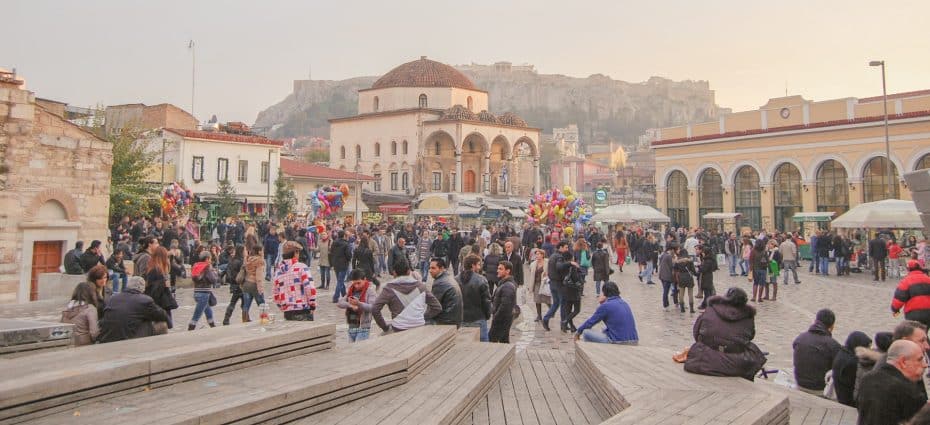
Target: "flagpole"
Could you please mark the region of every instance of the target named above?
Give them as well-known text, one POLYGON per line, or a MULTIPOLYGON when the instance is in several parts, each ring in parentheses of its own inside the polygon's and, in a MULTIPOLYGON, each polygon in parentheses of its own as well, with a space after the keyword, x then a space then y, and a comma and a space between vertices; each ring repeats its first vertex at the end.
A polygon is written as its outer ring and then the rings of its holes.
POLYGON ((195 74, 196 60, 195 45, 194 40, 190 39, 188 47, 190 49, 192 56, 192 64, 191 97, 191 115, 195 115, 195 74))

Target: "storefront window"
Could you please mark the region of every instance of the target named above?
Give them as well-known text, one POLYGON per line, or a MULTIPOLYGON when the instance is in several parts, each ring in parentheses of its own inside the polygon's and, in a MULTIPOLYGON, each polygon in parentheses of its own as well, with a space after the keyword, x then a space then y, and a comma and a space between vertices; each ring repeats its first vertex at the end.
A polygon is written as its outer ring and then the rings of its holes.
POLYGON ((704 220, 703 216, 708 213, 719 212, 723 212, 722 178, 717 170, 709 168, 703 171, 699 180, 699 215, 703 228, 713 228, 716 222, 704 220))
POLYGON ((773 189, 774 191, 775 221, 776 230, 787 231, 792 230, 795 226, 792 221, 794 214, 800 212, 802 208, 801 191, 801 178, 799 170, 792 164, 788 163, 784 163, 778 167, 775 174, 773 189))
POLYGON ((675 227, 689 227, 688 206, 688 186, 687 177, 680 171, 675 170, 669 176, 667 182, 667 210, 668 214, 671 219, 671 225, 675 227))
POLYGON ((737 171, 734 187, 735 205, 735 212, 740 213, 740 227, 747 226, 754 230, 761 230, 761 189, 759 175, 755 169, 749 166, 744 166, 737 171))
POLYGON ((848 195, 848 187, 847 172, 843 166, 838 162, 834 160, 826 160, 819 168, 817 174, 817 211, 826 212, 832 211, 838 216, 849 210, 848 195))
MULTIPOLYGON (((889 198, 888 193, 889 186, 888 177, 888 172, 886 168, 887 161, 885 157, 874 157, 866 165, 863 175, 863 184, 864 202, 872 202, 887 199, 889 198)), ((892 162, 890 165, 892 178, 890 199, 899 199, 899 194, 897 178, 897 171, 895 166, 892 162)))

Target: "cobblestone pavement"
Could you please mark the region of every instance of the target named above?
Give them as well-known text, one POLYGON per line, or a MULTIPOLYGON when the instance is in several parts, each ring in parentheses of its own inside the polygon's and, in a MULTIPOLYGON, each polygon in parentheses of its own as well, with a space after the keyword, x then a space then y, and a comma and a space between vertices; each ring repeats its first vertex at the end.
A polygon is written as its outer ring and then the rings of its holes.
MULTIPOLYGON (((854 274, 850 276, 818 276, 808 273, 806 261, 799 273, 802 284, 779 285, 778 301, 756 304, 759 311, 756 320, 756 344, 770 353, 768 367, 783 369, 792 367, 792 340, 810 325, 817 310, 826 307, 832 308, 838 317, 834 337, 842 344, 850 331, 861 330, 871 335, 880 330, 891 330, 901 319, 890 316, 889 305, 897 280, 891 279, 882 283, 873 283, 869 274, 854 274)), ((661 305, 661 285, 645 285, 636 278, 636 267, 627 265, 624 272, 616 272, 610 277, 621 286, 621 296, 630 303, 636 318, 641 344, 665 346, 677 350, 689 346, 692 341, 692 326, 697 314, 681 313, 671 308, 666 312, 661 305)), ((557 320, 552 321, 553 331, 545 332, 540 323, 535 323, 535 305, 522 305, 523 314, 514 325, 511 338, 520 352, 530 347, 573 351, 571 335, 559 332, 557 320)), ((63 301, 41 301, 36 303, 0 306, 0 317, 57 321, 63 301)), ((331 290, 320 290, 316 320, 337 323, 337 344, 347 343, 343 312, 331 303, 331 290)), ((186 324, 192 316, 194 303, 191 288, 178 288, 178 300, 181 307, 174 312, 175 331, 186 331, 186 324)), ((715 275, 717 293, 723 293, 730 286, 739 286, 751 293, 751 285, 745 277, 730 277, 723 266, 715 275)), ((579 326, 597 307, 590 274, 580 312, 574 323, 579 326)), ((229 299, 227 286, 215 290, 219 303, 214 309, 216 322, 220 323, 229 299)), ((238 308, 232 318, 233 325, 241 321, 238 308)), ((206 320, 202 318, 198 327, 206 327, 206 320)), ((254 320, 258 315, 254 306, 251 314, 254 320)), ((274 308, 279 321, 284 316, 274 308)), ((265 293, 270 296, 270 286, 265 293)))

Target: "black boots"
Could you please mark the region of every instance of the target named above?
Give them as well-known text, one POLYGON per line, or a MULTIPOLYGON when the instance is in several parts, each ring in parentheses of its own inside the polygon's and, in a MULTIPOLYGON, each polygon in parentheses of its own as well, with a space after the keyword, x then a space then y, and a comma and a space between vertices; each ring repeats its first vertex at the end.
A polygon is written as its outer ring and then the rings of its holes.
POLYGON ((543 319, 542 321, 542 325, 545 331, 547 331, 547 332, 551 330, 549 326, 549 319, 543 319))
POLYGON ((192 331, 196 329, 196 324, 189 324, 188 327, 188 331, 192 331))

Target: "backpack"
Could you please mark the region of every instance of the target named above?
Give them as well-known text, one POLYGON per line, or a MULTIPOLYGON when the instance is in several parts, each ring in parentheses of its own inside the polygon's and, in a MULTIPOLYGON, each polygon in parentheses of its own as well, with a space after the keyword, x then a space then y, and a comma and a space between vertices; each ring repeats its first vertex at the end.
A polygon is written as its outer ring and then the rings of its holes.
POLYGON ((582 290, 584 286, 584 276, 582 273, 580 268, 572 266, 567 274, 563 280, 563 286, 569 289, 578 290, 582 290))

